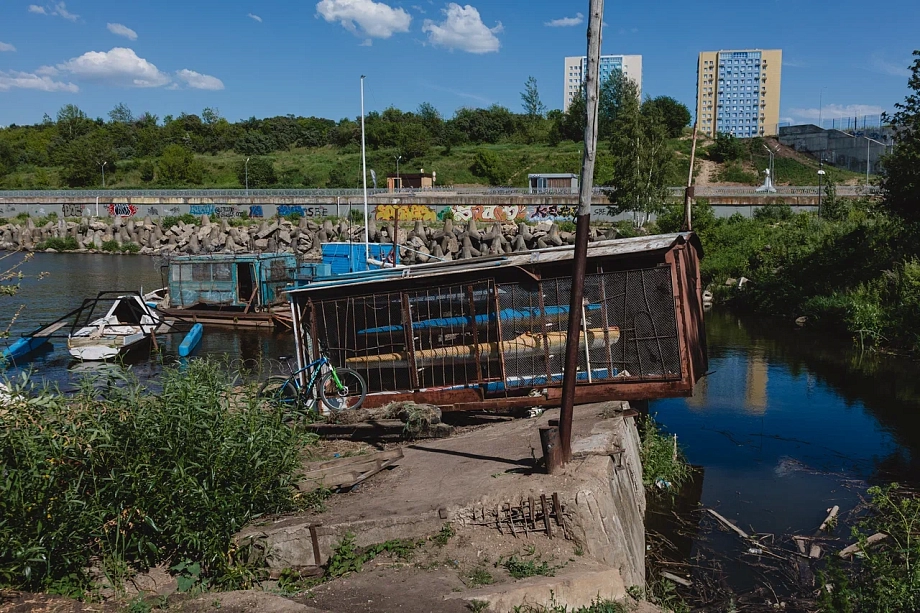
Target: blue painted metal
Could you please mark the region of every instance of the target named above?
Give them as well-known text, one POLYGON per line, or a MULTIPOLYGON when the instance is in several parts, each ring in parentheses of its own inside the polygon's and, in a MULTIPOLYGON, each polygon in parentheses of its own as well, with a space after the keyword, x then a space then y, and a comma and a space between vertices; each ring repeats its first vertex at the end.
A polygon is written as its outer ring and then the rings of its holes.
MULTIPOLYGON (((543 316, 553 316, 568 315, 569 306, 549 306, 541 313, 540 307, 519 309, 503 309, 497 313, 481 314, 472 318, 468 316, 462 316, 446 318, 435 318, 412 323, 412 329, 471 326, 475 321, 477 327, 485 326, 499 319, 504 322, 528 319, 543 316)), ((402 325, 393 325, 357 331, 357 335, 365 335, 398 332, 404 330, 402 325)), ((587 312, 600 310, 600 305, 592 304, 585 307, 587 312)))
POLYGON ((181 344, 180 344, 178 352, 180 357, 187 357, 197 346, 202 338, 203 330, 203 325, 200 323, 196 323, 185 336, 181 344))
MULTIPOLYGON (((337 275, 374 270, 368 264, 365 257, 366 248, 364 243, 324 243, 322 247, 323 263, 330 265, 332 274, 337 275)), ((390 244, 371 244, 366 247, 372 259, 383 261, 393 261, 392 257, 394 246, 390 244)), ((398 250, 396 259, 398 262, 398 250)))
POLYGON ((22 358, 38 349, 50 340, 48 337, 25 336, 21 338, 4 350, 2 354, 4 361, 14 361, 22 358))

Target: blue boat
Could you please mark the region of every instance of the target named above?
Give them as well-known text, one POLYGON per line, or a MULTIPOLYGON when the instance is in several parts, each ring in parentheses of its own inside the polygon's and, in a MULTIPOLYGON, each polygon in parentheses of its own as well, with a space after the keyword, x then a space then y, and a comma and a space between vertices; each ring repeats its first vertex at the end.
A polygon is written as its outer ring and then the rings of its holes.
MULTIPOLYGON (((497 313, 482 314, 474 317, 466 316, 427 319, 412 324, 412 330, 438 328, 462 327, 475 325, 479 327, 487 326, 499 319, 503 322, 524 320, 542 317, 568 316, 569 306, 549 306, 544 309, 538 307, 519 309, 505 308, 497 313)), ((380 334, 402 332, 403 325, 392 325, 357 331, 358 335, 380 334)), ((600 305, 592 304, 585 307, 588 312, 600 310, 600 305)))
POLYGON ((197 346, 202 338, 203 326, 201 323, 196 323, 187 334, 179 346, 178 353, 180 357, 187 357, 197 346))

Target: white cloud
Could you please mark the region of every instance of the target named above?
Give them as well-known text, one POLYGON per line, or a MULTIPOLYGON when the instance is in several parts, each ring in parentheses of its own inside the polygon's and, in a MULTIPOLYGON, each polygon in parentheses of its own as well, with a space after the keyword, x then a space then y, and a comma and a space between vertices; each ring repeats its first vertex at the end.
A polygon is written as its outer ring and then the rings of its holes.
POLYGON ((16 50, 15 46, 11 44, 0 42, 0 52, 15 52, 16 50))
POLYGON ((176 72, 177 77, 184 82, 190 87, 194 89, 211 90, 224 90, 224 83, 218 78, 208 75, 202 74, 188 69, 184 69, 176 72))
POLYGON ((428 40, 432 45, 465 51, 472 53, 480 54, 499 51, 500 42, 495 35, 503 31, 503 27, 500 22, 493 28, 488 28, 482 21, 478 10, 469 4, 463 7, 455 3, 450 3, 447 8, 442 10, 446 18, 442 23, 438 24, 431 20, 425 20, 422 30, 428 33, 428 40))
POLYGON ((37 74, 12 71, 8 72, 0 71, 0 91, 7 91, 11 89, 30 89, 48 92, 68 92, 75 93, 79 91, 78 86, 72 83, 68 83, 56 81, 49 76, 41 76, 37 74))
MULTIPOLYGON (((132 49, 116 47, 107 52, 89 52, 56 66, 53 70, 69 73, 76 77, 91 81, 95 81, 117 86, 132 87, 158 87, 168 84, 171 78, 145 59, 138 57, 132 49)), ((37 72, 50 72, 46 67, 37 72)))
POLYGON ((577 13, 575 17, 570 17, 555 19, 544 23, 545 26, 554 27, 570 27, 579 25, 583 23, 584 17, 582 13, 577 13))
POLYGON ((248 13, 247 16, 257 22, 262 23, 263 21, 261 17, 252 13, 248 13))
POLYGON ((385 39, 391 37, 393 33, 408 32, 412 17, 402 8, 395 9, 384 3, 371 0, 322 0, 316 4, 317 13, 330 23, 338 22, 349 31, 358 35, 359 27, 365 36, 385 39))
POLYGON ((128 38, 128 39, 133 41, 138 38, 137 33, 133 30, 121 24, 115 23, 108 23, 107 28, 111 33, 128 38))
POLYGON ((881 54, 873 53, 870 58, 870 65, 873 71, 886 75, 909 78, 911 75, 910 67, 912 63, 909 59, 902 63, 890 61, 884 58, 881 54))
POLYGON ((867 115, 876 115, 880 114, 884 111, 883 107, 876 105, 854 104, 848 105, 828 104, 820 108, 797 108, 789 109, 789 114, 797 119, 835 119, 857 117, 867 115))
POLYGON ((373 45, 373 40, 369 38, 363 41, 359 46, 365 47, 369 47, 373 45))
POLYGON ((45 7, 33 4, 28 7, 28 12, 47 15, 54 15, 73 22, 77 22, 80 16, 70 12, 66 7, 65 2, 54 2, 45 7))

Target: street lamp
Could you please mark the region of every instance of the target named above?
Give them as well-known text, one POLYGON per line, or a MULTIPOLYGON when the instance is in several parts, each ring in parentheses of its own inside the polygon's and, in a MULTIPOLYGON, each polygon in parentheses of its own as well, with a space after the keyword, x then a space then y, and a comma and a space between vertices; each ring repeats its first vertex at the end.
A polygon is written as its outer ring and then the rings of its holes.
POLYGON ((104 169, 107 163, 107 161, 103 161, 101 165, 102 175, 102 186, 104 189, 105 185, 105 174, 104 169))
POLYGON ((248 164, 250 160, 249 156, 247 158, 244 165, 245 185, 246 195, 248 196, 249 195, 248 188, 248 164))
POLYGON ((826 173, 823 168, 823 159, 821 159, 819 165, 819 169, 817 173, 819 180, 818 205, 818 216, 821 217, 821 204, 823 188, 823 179, 826 173))
POLYGON ((400 175, 399 170, 399 162, 403 156, 399 155, 395 157, 396 161, 396 183, 397 189, 401 189, 400 175))
POLYGON ((776 178, 775 176, 774 159, 774 153, 765 143, 763 146, 768 152, 770 157, 769 164, 769 168, 772 181, 775 185, 776 178))

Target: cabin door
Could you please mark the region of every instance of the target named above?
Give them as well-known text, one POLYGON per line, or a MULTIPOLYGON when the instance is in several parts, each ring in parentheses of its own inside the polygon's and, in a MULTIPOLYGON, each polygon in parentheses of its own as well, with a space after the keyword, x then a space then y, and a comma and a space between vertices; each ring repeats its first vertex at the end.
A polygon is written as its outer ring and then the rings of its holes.
POLYGON ((241 302, 248 304, 253 295, 255 284, 253 265, 249 263, 239 263, 237 267, 238 293, 238 297, 241 302))

